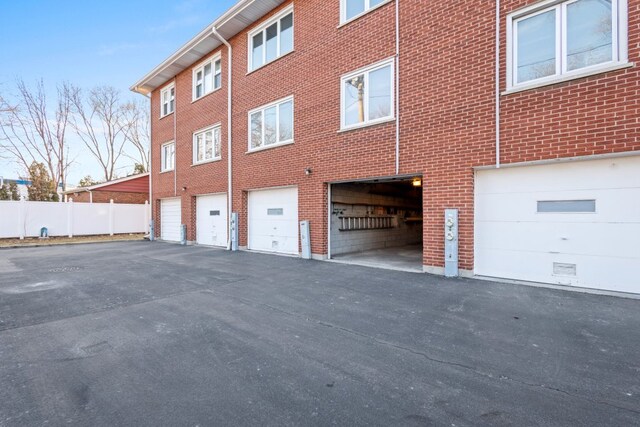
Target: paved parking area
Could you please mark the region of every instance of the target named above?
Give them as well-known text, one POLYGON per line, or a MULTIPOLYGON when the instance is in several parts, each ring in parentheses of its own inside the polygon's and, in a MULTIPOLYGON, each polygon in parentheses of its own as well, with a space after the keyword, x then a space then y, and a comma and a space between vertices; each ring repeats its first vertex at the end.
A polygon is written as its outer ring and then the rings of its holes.
POLYGON ((640 425, 640 301, 636 300, 384 270, 283 257, 147 242, 121 242, 84 245, 0 250, 0 426, 49 425, 148 426, 333 425, 558 425, 640 425))

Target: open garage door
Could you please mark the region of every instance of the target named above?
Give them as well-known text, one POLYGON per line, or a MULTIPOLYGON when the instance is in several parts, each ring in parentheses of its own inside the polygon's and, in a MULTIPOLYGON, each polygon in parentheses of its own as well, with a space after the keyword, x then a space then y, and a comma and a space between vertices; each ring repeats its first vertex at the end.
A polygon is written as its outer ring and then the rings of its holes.
POLYGON ((330 258, 338 261, 376 267, 416 271, 422 271, 423 243, 422 182, 421 177, 403 178, 396 177, 362 182, 331 184, 330 258))
POLYGON ((213 195, 204 195, 196 197, 196 240, 198 244, 214 246, 227 246, 227 198, 226 194, 215 194, 213 195))
POLYGON ((640 282, 637 277, 640 264, 640 157, 619 158, 477 171, 476 175, 475 208, 475 274, 487 276, 636 293, 640 293, 640 282))
POLYGON ((248 193, 248 249, 287 254, 299 254, 298 231, 298 188, 278 188, 252 191, 248 193))
POLYGON ((181 219, 181 202, 180 198, 174 198, 168 199, 161 200, 161 210, 160 214, 161 230, 161 240, 170 241, 176 242, 180 241, 181 235, 180 231, 181 219))

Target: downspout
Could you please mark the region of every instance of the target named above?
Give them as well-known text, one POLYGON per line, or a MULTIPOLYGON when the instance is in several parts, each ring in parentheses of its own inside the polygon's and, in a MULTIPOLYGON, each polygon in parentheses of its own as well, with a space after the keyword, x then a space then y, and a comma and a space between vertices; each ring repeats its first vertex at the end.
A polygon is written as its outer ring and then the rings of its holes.
POLYGON ((496 138, 495 142, 496 146, 496 168, 500 168, 500 114, 501 113, 500 108, 500 0, 496 0, 496 23, 495 46, 495 53, 496 57, 495 68, 495 108, 496 112, 495 121, 495 130, 496 138))
POLYGON ((176 85, 176 76, 173 80, 174 94, 174 106, 173 117, 174 151, 174 197, 177 197, 177 146, 177 95, 178 93, 176 85))
POLYGON ((227 250, 231 250, 231 235, 230 224, 233 206, 232 165, 232 48, 229 42, 219 34, 215 25, 212 29, 213 35, 221 41, 228 48, 228 85, 228 98, 227 125, 228 149, 227 147, 228 169, 228 186, 227 197, 228 201, 227 214, 228 228, 227 250))
POLYGON ((399 57, 400 53, 400 39, 399 41, 400 32, 399 0, 395 0, 395 41, 396 45, 395 60, 395 108, 396 112, 395 147, 395 174, 398 175, 400 167, 400 116, 400 98, 399 100, 400 88, 399 57))
MULTIPOLYGON (((153 125, 152 102, 152 94, 151 92, 147 95, 143 95, 149 99, 149 107, 150 111, 149 120, 149 148, 148 161, 149 183, 149 192, 150 218, 152 224, 154 220, 154 207, 152 191, 153 189, 152 180, 153 182, 152 163, 152 149, 153 145, 152 141, 153 125)), ((151 235, 151 233, 155 234, 155 225, 152 230, 150 223, 149 226, 150 241, 155 240, 155 235, 151 235)))

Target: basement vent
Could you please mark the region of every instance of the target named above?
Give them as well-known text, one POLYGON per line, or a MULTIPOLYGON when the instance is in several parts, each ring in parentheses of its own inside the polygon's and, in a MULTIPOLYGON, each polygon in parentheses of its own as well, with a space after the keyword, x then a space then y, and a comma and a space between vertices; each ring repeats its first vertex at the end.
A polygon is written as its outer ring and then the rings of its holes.
POLYGON ((553 275, 572 276, 576 276, 576 264, 562 263, 558 263, 554 262, 553 265, 553 275))

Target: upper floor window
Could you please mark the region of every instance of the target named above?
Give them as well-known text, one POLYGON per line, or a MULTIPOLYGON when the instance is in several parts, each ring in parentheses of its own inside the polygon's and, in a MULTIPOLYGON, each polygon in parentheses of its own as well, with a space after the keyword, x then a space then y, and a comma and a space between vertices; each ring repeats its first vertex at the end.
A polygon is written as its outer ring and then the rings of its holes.
POLYGON ((385 3, 389 2, 391 0, 340 0, 341 17, 340 22, 344 23, 351 20, 356 18, 385 3))
POLYGON ((193 138, 193 163, 196 164, 216 160, 221 158, 220 125, 214 126, 194 133, 193 138))
POLYGON ((213 91, 220 88, 222 83, 221 76, 221 60, 219 56, 217 56, 201 64, 193 70, 193 100, 196 100, 213 91))
POLYGON ((249 151, 263 148, 274 145, 293 143, 293 97, 288 97, 249 112, 249 151))
POLYGON ((341 110, 341 128, 345 129, 373 124, 392 119, 394 115, 394 69, 393 58, 342 77, 341 84, 342 105, 341 110))
POLYGON ((161 149, 161 172, 173 170, 175 166, 175 143, 173 142, 162 144, 161 149))
POLYGON ((290 6, 279 14, 257 29, 249 34, 249 71, 252 71, 292 51, 293 49, 293 7, 290 6))
POLYGON ((627 61, 626 0, 584 0, 554 1, 548 0, 508 16, 508 87, 517 87, 521 85, 530 85, 585 75, 627 61))
POLYGON ((171 84, 165 88, 161 92, 161 118, 174 112, 175 102, 175 88, 174 84, 171 84))

